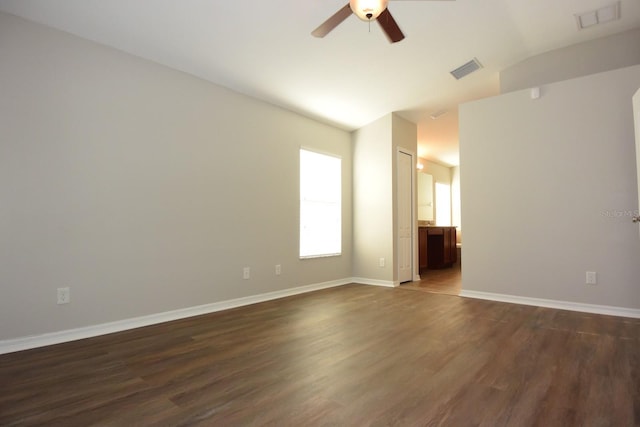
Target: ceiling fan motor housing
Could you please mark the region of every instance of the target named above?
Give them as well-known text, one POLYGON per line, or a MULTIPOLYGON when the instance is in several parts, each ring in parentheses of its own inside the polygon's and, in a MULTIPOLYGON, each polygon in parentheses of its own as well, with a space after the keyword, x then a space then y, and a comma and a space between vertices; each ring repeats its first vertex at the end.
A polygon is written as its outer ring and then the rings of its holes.
POLYGON ((364 21, 369 21, 377 19, 380 14, 385 10, 388 4, 388 0, 350 0, 349 4, 352 11, 358 18, 364 21))

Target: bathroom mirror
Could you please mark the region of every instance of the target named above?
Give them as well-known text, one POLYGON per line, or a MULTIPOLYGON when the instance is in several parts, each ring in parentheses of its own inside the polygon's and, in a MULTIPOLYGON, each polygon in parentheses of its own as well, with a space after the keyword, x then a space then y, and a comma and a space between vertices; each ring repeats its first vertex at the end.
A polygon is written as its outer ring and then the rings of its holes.
POLYGON ((434 221, 433 198, 433 176, 423 172, 418 172, 418 179, 417 187, 418 197, 418 221, 434 221))

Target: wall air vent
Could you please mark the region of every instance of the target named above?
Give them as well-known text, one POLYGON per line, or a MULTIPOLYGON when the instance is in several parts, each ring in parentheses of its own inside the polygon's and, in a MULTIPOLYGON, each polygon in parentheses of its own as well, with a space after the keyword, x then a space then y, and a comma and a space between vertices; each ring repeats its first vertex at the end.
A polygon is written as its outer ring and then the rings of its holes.
POLYGON ((474 57, 472 60, 466 63, 461 66, 450 72, 456 79, 460 79, 475 71, 479 70, 482 66, 479 61, 474 57))
POLYGON ((581 30, 596 25, 620 19, 620 2, 618 2, 601 8, 580 14, 575 15, 577 25, 579 30, 581 30))

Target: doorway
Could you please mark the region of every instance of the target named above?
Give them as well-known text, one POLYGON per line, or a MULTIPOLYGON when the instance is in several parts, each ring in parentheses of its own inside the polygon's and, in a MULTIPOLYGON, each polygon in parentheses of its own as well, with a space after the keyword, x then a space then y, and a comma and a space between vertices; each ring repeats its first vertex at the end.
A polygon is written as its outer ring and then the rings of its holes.
POLYGON ((417 183, 417 223, 418 243, 416 249, 418 256, 417 264, 418 270, 417 276, 413 282, 403 284, 401 288, 453 295, 459 295, 461 288, 461 244, 460 234, 461 230, 460 199, 460 166, 445 166, 425 159, 419 158, 416 166, 418 178, 417 183))

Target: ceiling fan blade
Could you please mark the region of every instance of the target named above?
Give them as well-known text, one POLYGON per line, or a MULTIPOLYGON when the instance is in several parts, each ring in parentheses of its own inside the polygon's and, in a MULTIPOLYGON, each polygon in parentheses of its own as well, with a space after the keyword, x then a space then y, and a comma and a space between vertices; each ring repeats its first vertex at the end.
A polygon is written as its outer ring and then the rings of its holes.
POLYGON ((382 13, 378 16, 377 20, 380 25, 391 43, 395 43, 400 41, 405 38, 404 34, 403 34, 395 20, 391 14, 388 9, 384 9, 382 13))
POLYGON ((324 37, 348 17, 353 13, 350 7, 349 2, 347 4, 313 31, 311 34, 316 37, 324 37))

